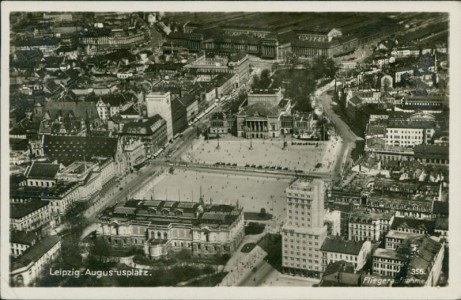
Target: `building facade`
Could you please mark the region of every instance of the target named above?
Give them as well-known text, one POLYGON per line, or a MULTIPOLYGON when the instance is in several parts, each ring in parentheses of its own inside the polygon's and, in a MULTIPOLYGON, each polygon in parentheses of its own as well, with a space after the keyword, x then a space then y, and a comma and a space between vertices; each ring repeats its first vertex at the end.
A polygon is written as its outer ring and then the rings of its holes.
POLYGON ((347 241, 341 238, 333 236, 330 236, 325 239, 320 249, 322 256, 322 268, 324 271, 329 263, 335 262, 343 260, 353 264, 356 271, 361 270, 364 266, 369 258, 371 250, 371 241, 347 241))
POLYGON ((152 92, 146 95, 146 99, 147 113, 148 117, 152 117, 158 114, 166 121, 167 131, 167 137, 169 141, 173 139, 173 128, 172 115, 171 96, 170 92, 152 92))
POLYGON ((36 231, 42 228, 47 226, 51 220, 51 213, 50 209, 49 202, 45 201, 35 200, 31 200, 20 203, 12 203, 10 206, 10 225, 11 229, 15 230, 24 231, 36 231))
POLYGON ((318 179, 313 180, 297 179, 286 190, 287 204, 286 208, 287 214, 286 221, 282 229, 282 265, 283 271, 292 274, 297 274, 303 276, 317 274, 317 276, 323 271, 322 266, 322 255, 320 249, 327 234, 327 226, 324 225, 324 211, 325 183, 318 179))
POLYGON ((20 256, 12 262, 10 274, 10 281, 12 286, 22 287, 30 285, 41 273, 45 267, 59 255, 61 248, 61 241, 59 237, 55 236, 49 236, 43 238, 29 248, 20 256))
POLYGON ((98 224, 97 235, 116 247, 122 247, 133 246, 143 248, 146 256, 154 258, 159 258, 173 251, 187 250, 196 256, 231 254, 237 249, 244 237, 244 219, 242 209, 234 206, 224 205, 207 205, 199 203, 151 200, 130 200, 125 203, 114 206, 105 214, 100 217, 98 224))

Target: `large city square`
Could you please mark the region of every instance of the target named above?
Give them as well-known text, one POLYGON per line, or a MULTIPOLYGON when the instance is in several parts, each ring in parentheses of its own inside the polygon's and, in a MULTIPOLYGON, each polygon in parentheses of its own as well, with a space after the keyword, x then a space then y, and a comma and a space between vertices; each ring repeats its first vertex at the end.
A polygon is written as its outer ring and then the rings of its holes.
POLYGON ((188 201, 199 202, 200 195, 205 203, 239 205, 244 208, 244 212, 260 212, 262 207, 269 213, 273 215, 276 222, 280 223, 284 217, 285 197, 284 192, 292 179, 272 176, 259 176, 243 174, 223 174, 212 172, 189 170, 181 168, 176 168, 172 174, 166 172, 159 177, 154 179, 153 188, 149 183, 136 194, 136 198, 145 199, 166 199, 176 201, 188 201))
MULTIPOLYGON (((448 229, 457 227, 449 217, 453 155, 452 121, 449 95, 457 94, 451 76, 459 67, 452 50, 460 17, 446 2, 435 8, 418 3, 418 12, 406 11, 396 2, 381 5, 373 12, 340 2, 341 12, 328 12, 328 5, 313 12, 310 4, 281 2, 261 12, 237 3, 223 5, 183 1, 180 7, 165 4, 135 3, 132 9, 113 4, 108 12, 88 1, 83 12, 66 4, 41 5, 38 10, 15 1, 2 2, 4 59, 8 75, 2 77, 8 101, 2 101, 1 110, 7 114, 2 127, 3 166, 9 167, 9 178, 2 178, 2 191, 8 192, 1 207, 8 214, 2 227, 2 255, 9 256, 9 268, 2 269, 2 299, 22 297, 21 287, 145 287, 265 287, 269 294, 254 293, 256 298, 272 299, 315 297, 316 292, 334 287, 424 286, 458 288, 448 266, 457 264, 457 256, 449 255, 457 241, 448 229), (287 293, 276 287, 320 287, 287 293)), ((180 289, 199 299, 210 298, 209 290, 195 289, 193 293, 180 289)), ((254 297, 244 289, 239 290, 243 297, 254 297)), ((157 289, 143 294, 158 297, 157 289)), ((29 288, 35 297, 48 298, 29 288)), ((436 299, 424 288, 424 297, 436 299)), ((173 289, 169 289, 169 296, 178 298, 173 289)))
POLYGON ((225 137, 225 138, 209 140, 199 139, 194 140, 191 146, 180 156, 183 161, 203 164, 228 163, 240 166, 256 166, 282 168, 286 170, 300 170, 306 172, 328 172, 332 170, 341 145, 340 139, 335 137, 330 141, 323 142, 311 141, 305 141, 294 139, 287 139, 285 148, 283 138, 265 139, 245 139, 234 137, 225 137))

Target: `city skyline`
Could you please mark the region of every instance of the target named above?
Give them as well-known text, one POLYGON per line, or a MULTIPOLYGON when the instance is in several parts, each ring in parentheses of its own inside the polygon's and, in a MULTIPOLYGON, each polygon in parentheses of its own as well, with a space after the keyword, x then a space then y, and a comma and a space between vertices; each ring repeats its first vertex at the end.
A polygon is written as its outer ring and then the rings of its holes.
POLYGON ((317 291, 332 287, 386 287, 441 287, 450 292, 456 289, 448 262, 457 240, 448 228, 456 225, 449 216, 453 156, 449 156, 449 147, 456 140, 449 132, 457 104, 450 101, 453 77, 452 23, 460 16, 446 12, 330 12, 198 11, 194 12, 150 11, 135 8, 135 12, 70 11, 12 12, 9 16, 9 87, 9 242, 10 262, 8 275, 10 287, 242 287, 318 287, 317 291))

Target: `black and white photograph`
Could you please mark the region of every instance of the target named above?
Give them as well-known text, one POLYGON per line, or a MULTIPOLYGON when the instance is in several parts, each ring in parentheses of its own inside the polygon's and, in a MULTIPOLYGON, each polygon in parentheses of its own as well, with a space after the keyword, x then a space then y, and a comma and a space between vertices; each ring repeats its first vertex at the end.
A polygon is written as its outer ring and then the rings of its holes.
POLYGON ((461 213, 456 194, 459 132, 459 69, 459 31, 461 6, 456 1, 437 7, 433 2, 367 2, 367 9, 352 0, 327 4, 315 2, 244 2, 230 4, 215 2, 80 2, 2 3, 2 58, 2 161, 1 292, 6 299, 72 299, 135 297, 163 299, 253 299, 370 298, 414 297, 455 298, 461 296, 459 285, 460 222, 452 217, 461 213), (153 288, 147 295, 141 288, 153 288))

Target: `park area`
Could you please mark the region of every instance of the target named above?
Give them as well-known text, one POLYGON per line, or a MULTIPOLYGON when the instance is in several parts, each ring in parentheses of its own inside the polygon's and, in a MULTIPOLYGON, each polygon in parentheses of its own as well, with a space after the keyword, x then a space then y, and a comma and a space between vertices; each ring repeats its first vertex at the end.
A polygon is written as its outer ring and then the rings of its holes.
POLYGON ((176 168, 173 173, 164 173, 152 188, 146 188, 141 190, 136 197, 147 199, 166 199, 176 201, 190 201, 199 202, 200 192, 205 203, 222 204, 238 204, 244 208, 245 212, 260 212, 263 207, 268 214, 272 214, 274 219, 279 224, 285 216, 284 209, 286 202, 284 192, 290 183, 290 179, 284 178, 246 175, 230 174, 224 174, 202 171, 194 171, 180 168, 176 168))
POLYGON ((336 156, 340 147, 340 142, 335 138, 331 141, 326 142, 306 141, 287 139, 287 144, 284 150, 283 148, 284 143, 282 138, 276 139, 253 139, 250 146, 250 140, 241 138, 227 136, 220 139, 218 148, 218 139, 209 140, 199 139, 194 140, 192 146, 180 155, 183 161, 202 164, 215 164, 220 163, 235 164, 238 166, 250 166, 264 168, 274 168, 288 170, 301 170, 305 172, 328 172, 332 170, 336 156))

